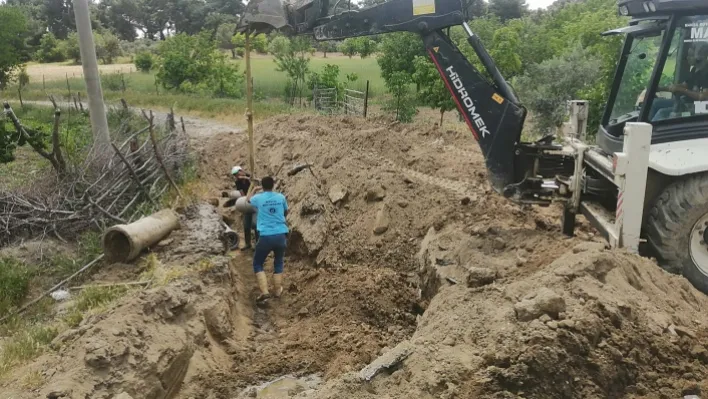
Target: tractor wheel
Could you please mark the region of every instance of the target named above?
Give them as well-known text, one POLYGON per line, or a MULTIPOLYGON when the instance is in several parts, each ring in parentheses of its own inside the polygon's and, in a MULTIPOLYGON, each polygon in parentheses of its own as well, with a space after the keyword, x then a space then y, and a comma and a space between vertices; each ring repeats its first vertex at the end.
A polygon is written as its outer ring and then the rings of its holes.
POLYGON ((677 181, 668 186, 658 198, 648 215, 646 227, 647 241, 655 252, 661 266, 669 272, 680 273, 688 279, 697 289, 708 294, 708 174, 704 173, 677 181))

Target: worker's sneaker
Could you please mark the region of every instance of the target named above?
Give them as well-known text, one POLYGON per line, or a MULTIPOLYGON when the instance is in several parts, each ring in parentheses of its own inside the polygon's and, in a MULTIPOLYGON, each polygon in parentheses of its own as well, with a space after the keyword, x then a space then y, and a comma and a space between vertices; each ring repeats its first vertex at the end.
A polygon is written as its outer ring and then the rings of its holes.
POLYGON ((278 298, 282 295, 283 289, 282 281, 283 275, 282 273, 278 273, 273 275, 274 283, 274 295, 277 299, 278 298))
POLYGON ((256 301, 261 302, 266 300, 271 297, 268 291, 268 287, 267 278, 265 272, 257 272, 256 275, 258 285, 260 290, 260 294, 256 301))

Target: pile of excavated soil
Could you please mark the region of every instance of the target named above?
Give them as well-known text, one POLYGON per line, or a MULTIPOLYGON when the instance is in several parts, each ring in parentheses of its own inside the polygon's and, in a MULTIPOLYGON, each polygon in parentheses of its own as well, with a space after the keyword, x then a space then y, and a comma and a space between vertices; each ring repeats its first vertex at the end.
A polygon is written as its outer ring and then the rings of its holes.
MULTIPOLYGON (((319 388, 299 386, 286 378, 278 397, 336 398, 503 398, 674 397, 699 390, 706 382, 706 298, 681 278, 664 273, 653 262, 623 252, 606 250, 587 225, 581 224, 574 239, 559 234, 557 208, 524 207, 510 203, 489 189, 482 159, 470 134, 425 127, 339 117, 283 116, 257 125, 258 175, 274 174, 290 205, 288 221, 292 231, 286 260, 285 295, 261 307, 255 305, 256 289, 249 252, 235 252, 225 257, 219 239, 221 216, 229 216, 240 232, 239 215, 228 209, 201 205, 185 209, 182 227, 154 249, 161 265, 151 273, 170 282, 128 295, 103 314, 86 318, 78 328, 65 332, 54 341, 59 352, 46 355, 16 373, 39 372, 47 381, 39 391, 12 396, 20 398, 42 397, 51 391, 67 392, 69 398, 112 398, 124 392, 136 398, 232 399, 259 394, 246 388, 288 375, 324 378, 319 388), (296 165, 313 165, 297 173, 289 173, 296 165)), ((233 164, 247 165, 245 135, 225 132, 202 138, 200 178, 212 188, 214 199, 232 185, 227 174, 233 164)), ((102 278, 139 275, 145 270, 117 273, 124 265, 113 265, 101 271, 102 278)))
MULTIPOLYGON (((700 312, 708 302, 683 279, 666 273, 649 260, 603 248, 586 225, 581 225, 576 239, 565 238, 558 232, 558 210, 513 205, 488 188, 482 158, 468 134, 410 125, 387 125, 348 118, 280 117, 257 127, 258 170, 277 175, 291 205, 291 255, 312 259, 319 270, 336 271, 345 276, 356 270, 393 270, 419 290, 419 306, 426 308, 412 337, 389 351, 383 349, 383 359, 404 353, 409 357, 366 384, 354 373, 331 379, 313 397, 604 397, 641 396, 672 397, 696 390, 702 383, 708 358, 703 337, 708 318, 700 312), (304 170, 291 177, 286 174, 294 165, 310 163, 313 171, 304 170)), ((231 164, 246 164, 246 141, 216 137, 205 158, 213 181, 231 164), (220 152, 231 141, 232 152, 220 152)), ((292 299, 308 303, 328 302, 327 290, 299 289, 292 299)), ((330 378, 347 370, 324 369, 330 378)))

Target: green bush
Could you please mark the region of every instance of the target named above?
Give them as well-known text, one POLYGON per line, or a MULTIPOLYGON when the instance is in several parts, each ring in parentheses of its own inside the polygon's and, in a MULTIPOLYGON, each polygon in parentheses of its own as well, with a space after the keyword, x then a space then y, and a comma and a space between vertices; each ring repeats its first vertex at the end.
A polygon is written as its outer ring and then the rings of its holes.
POLYGON ((19 305, 28 292, 29 284, 32 274, 25 264, 14 259, 10 258, 0 258, 0 314, 7 314, 9 310, 19 305))
POLYGON ((50 31, 42 36, 38 50, 36 54, 36 59, 42 63, 61 62, 66 60, 66 44, 57 39, 50 31))
POLYGON ((135 56, 134 64, 135 64, 137 70, 143 72, 147 73, 151 71, 155 64, 155 59, 151 53, 147 52, 141 52, 135 56))
POLYGON ((322 88, 335 88, 337 92, 337 99, 341 99, 343 96, 344 87, 343 83, 339 82, 339 75, 340 69, 338 65, 326 64, 323 68, 321 72, 310 72, 309 77, 308 86, 310 90, 309 98, 312 99, 312 91, 315 86, 322 88))
POLYGON ((407 123, 412 121, 414 116, 417 112, 414 99, 409 90, 410 76, 404 72, 394 72, 389 78, 386 85, 393 98, 385 103, 384 110, 391 112, 395 112, 397 121, 407 123))
POLYGON ((586 50, 578 46, 574 50, 563 56, 553 58, 536 65, 531 66, 523 76, 517 77, 514 82, 524 103, 533 114, 537 129, 542 133, 554 133, 555 128, 560 126, 566 119, 566 105, 569 100, 581 98, 581 92, 591 89, 595 85, 600 73, 600 62, 586 50))
POLYGON ((161 62, 157 77, 158 81, 167 89, 176 89, 183 92, 212 96, 232 98, 242 97, 244 77, 239 71, 238 66, 229 62, 226 56, 216 49, 216 43, 206 31, 196 36, 190 36, 182 34, 170 38, 161 44, 160 48, 161 62))

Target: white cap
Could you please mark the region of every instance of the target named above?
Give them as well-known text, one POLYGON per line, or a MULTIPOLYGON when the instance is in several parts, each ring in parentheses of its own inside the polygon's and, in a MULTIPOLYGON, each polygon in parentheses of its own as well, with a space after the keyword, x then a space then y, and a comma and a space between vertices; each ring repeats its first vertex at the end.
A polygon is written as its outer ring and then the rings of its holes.
POLYGON ((238 172, 242 170, 243 169, 239 166, 234 166, 231 171, 231 174, 234 175, 238 173, 238 172))

